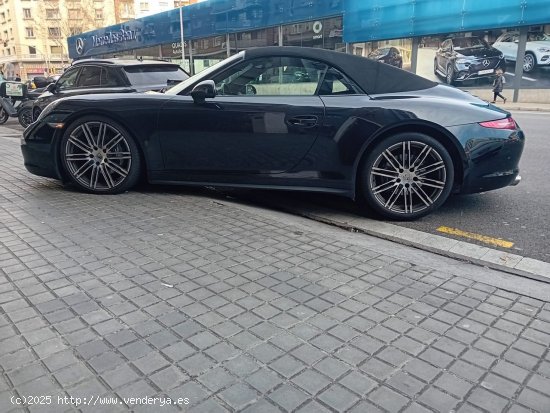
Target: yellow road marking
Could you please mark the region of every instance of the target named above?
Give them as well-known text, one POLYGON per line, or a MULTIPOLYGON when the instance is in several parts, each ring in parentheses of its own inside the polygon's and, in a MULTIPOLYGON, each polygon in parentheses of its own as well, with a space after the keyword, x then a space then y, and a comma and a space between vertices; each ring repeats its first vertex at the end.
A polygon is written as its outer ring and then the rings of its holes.
POLYGON ((448 234, 471 239, 479 241, 488 244, 504 248, 511 248, 515 243, 508 241, 483 235, 465 231, 458 229, 444 226, 440 226, 437 231, 448 234))

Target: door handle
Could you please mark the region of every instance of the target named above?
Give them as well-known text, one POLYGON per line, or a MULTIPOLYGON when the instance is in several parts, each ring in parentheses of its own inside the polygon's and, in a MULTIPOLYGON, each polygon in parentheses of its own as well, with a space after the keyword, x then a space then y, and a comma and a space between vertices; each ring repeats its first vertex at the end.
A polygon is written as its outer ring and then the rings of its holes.
POLYGON ((300 116, 296 116, 291 118, 287 120, 287 123, 291 125, 296 126, 307 128, 310 128, 316 126, 318 122, 318 118, 317 116, 309 115, 304 115, 300 116))

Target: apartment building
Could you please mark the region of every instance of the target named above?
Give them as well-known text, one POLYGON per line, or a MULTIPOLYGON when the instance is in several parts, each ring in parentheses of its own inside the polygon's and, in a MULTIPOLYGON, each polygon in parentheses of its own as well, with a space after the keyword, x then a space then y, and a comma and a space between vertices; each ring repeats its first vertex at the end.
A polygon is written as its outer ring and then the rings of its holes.
MULTIPOLYGON (((66 37, 116 23, 115 0, 0 0, 0 65, 5 78, 14 78, 17 74, 24 80, 46 73, 51 75, 61 73, 69 63, 66 37)), ((134 16, 128 15, 126 19, 121 16, 119 21, 128 20, 134 16)))
POLYGON ((135 17, 137 18, 147 16, 158 13, 175 8, 186 6, 199 2, 201 0, 134 0, 135 17))

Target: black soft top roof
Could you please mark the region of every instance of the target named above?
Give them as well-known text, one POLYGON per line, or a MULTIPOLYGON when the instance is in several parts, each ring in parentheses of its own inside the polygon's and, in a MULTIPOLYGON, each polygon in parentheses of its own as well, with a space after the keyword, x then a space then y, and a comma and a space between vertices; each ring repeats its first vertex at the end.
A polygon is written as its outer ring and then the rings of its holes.
POLYGON ((284 46, 275 46, 250 49, 245 51, 245 59, 267 56, 279 56, 298 57, 322 61, 340 70, 348 76, 368 94, 377 94, 407 92, 426 89, 434 87, 437 83, 401 69, 370 59, 345 53, 316 48, 284 46))

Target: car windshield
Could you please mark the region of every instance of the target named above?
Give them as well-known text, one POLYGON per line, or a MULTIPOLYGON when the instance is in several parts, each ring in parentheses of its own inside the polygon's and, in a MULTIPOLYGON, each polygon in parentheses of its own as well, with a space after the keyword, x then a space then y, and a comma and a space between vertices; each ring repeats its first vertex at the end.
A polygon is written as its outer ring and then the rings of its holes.
POLYGON ((131 85, 136 86, 159 85, 167 85, 168 81, 182 81, 188 79, 189 77, 181 68, 175 65, 151 65, 146 65, 128 66, 124 68, 131 85))
POLYGON ((550 35, 542 32, 538 32, 536 33, 529 33, 528 36, 528 41, 550 41, 550 35))
POLYGON ((477 47, 488 47, 487 43, 483 40, 479 38, 475 37, 465 37, 461 38, 457 38, 453 39, 453 45, 455 49, 461 49, 477 47))
POLYGON ((195 75, 172 87, 168 89, 165 93, 169 95, 177 95, 182 91, 186 89, 194 83, 199 77, 205 80, 209 80, 209 75, 219 69, 220 66, 228 65, 233 62, 241 60, 244 55, 244 51, 234 55, 215 64, 195 75))

